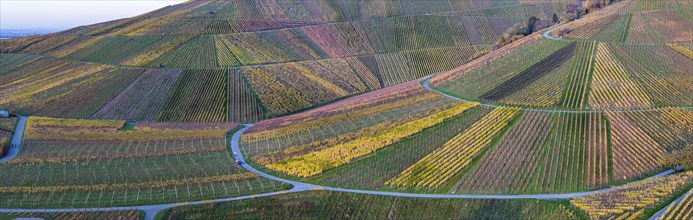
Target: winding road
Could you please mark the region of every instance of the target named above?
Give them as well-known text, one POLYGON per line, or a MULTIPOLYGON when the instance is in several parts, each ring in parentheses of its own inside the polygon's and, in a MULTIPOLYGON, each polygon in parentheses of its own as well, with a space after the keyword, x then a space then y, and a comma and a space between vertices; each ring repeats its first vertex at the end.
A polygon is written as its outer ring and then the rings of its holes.
MULTIPOLYGON (((153 205, 133 206, 111 207, 87 208, 57 208, 35 209, 0 209, 0 213, 25 212, 37 212, 41 213, 50 212, 78 212, 111 211, 140 210, 145 213, 144 220, 154 220, 157 213, 163 210, 177 206, 194 205, 225 202, 256 198, 313 190, 320 190, 342 192, 363 194, 401 197, 422 198, 457 199, 537 199, 546 200, 567 199, 614 191, 621 187, 616 187, 594 191, 556 194, 503 195, 454 194, 423 194, 380 191, 349 189, 317 185, 288 180, 265 173, 256 169, 248 164, 245 160, 241 152, 240 145, 240 139, 243 133, 250 128, 253 124, 246 124, 243 128, 234 133, 230 142, 234 159, 241 162, 242 167, 262 177, 292 185, 292 189, 288 190, 243 196, 199 201, 171 203, 153 205)), ((655 178, 671 174, 674 170, 669 170, 649 178, 655 178)))
MULTIPOLYGON (((401 197, 422 198, 457 199, 537 199, 546 200, 567 199, 614 191, 622 187, 616 187, 594 191, 553 194, 502 195, 455 194, 423 194, 380 191, 349 189, 311 184, 288 180, 265 173, 256 169, 248 164, 244 158, 240 146, 240 138, 244 132, 254 125, 246 124, 243 128, 234 133, 230 141, 231 149, 234 153, 232 155, 236 161, 240 161, 242 167, 262 177, 292 185, 292 189, 288 190, 243 196, 200 201, 138 206, 108 207, 94 208, 61 208, 39 209, 0 209, 0 212, 77 212, 108 211, 139 210, 145 212, 145 220, 153 220, 158 212, 170 208, 178 206, 193 205, 234 201, 262 197, 313 190, 322 190, 340 192, 401 197)), ((21 116, 12 142, 14 146, 6 156, 0 159, 0 163, 10 160, 18 154, 27 119, 21 116)), ((462 99, 449 95, 434 89, 429 84, 430 77, 422 81, 422 86, 429 90, 458 101, 467 101, 462 99)), ((596 111, 581 111, 538 109, 522 109, 526 111, 561 112, 569 112, 573 113, 590 112, 596 111)), ((674 170, 669 170, 649 178, 656 178, 671 174, 674 170)), ((558 40, 560 38, 554 38, 550 36, 551 29, 543 34, 544 37, 554 40, 558 40)), ((490 104, 483 104, 482 102, 481 106, 492 107, 504 107, 490 104)))

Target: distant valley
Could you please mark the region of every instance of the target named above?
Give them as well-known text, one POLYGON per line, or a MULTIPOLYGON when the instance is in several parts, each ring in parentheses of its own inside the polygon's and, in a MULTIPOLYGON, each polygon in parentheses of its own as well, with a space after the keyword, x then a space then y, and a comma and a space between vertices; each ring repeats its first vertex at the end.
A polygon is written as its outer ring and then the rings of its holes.
POLYGON ((59 29, 0 29, 0 39, 5 39, 22 37, 34 35, 39 35, 51 33, 56 32, 61 30, 59 29))

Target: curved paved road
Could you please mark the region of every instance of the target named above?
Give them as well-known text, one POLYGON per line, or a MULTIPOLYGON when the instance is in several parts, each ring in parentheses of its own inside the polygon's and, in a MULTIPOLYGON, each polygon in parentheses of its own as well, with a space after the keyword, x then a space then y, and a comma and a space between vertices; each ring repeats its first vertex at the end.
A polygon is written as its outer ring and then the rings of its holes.
POLYGON ((0 163, 3 163, 8 161, 12 159, 18 155, 20 150, 21 144, 23 139, 23 135, 25 130, 26 123, 28 118, 24 116, 19 116, 19 119, 17 123, 13 137, 11 141, 11 147, 10 147, 8 152, 1 158, 0 159, 0 163))
MULTIPOLYGON (((237 161, 241 161, 243 167, 263 177, 277 181, 293 185, 293 189, 304 190, 322 190, 342 192, 376 195, 396 196, 401 197, 424 198, 448 198, 471 199, 566 199, 590 195, 599 193, 608 192, 618 189, 618 187, 594 191, 569 193, 551 194, 510 195, 489 195, 467 194, 430 194, 408 193, 381 191, 350 189, 316 185, 288 180, 265 173, 254 168, 247 163, 242 155, 239 143, 240 143, 240 138, 243 132, 252 127, 252 124, 246 124, 244 128, 234 133, 231 142, 232 150, 235 154, 234 157, 237 161)), ((673 173, 673 169, 654 176, 659 177, 673 173)))
POLYGON ((558 40, 562 39, 560 37, 558 38, 551 36, 551 32, 556 28, 552 29, 551 29, 543 33, 544 38, 550 39, 553 40, 558 40))
MULTIPOLYGON (((420 198, 439 198, 443 199, 447 198, 464 199, 541 199, 545 200, 560 199, 567 199, 613 191, 619 189, 620 187, 599 190, 595 191, 555 194, 512 195, 487 195, 465 194, 427 194, 407 193, 380 191, 349 189, 316 185, 288 180, 265 173, 256 169, 248 164, 242 155, 240 147, 240 139, 242 134, 253 125, 247 123, 244 128, 234 133, 230 141, 232 150, 235 154, 234 159, 241 161, 244 168, 263 177, 277 181, 293 185, 293 188, 289 190, 259 194, 201 201, 172 203, 155 205, 112 207, 88 208, 61 208, 39 209, 0 209, 0 212, 76 212, 103 211, 139 210, 145 212, 145 220, 153 220, 157 213, 165 209, 178 206, 193 205, 224 202, 248 199, 312 190, 323 190, 341 192, 390 196, 420 198)), ((673 169, 657 175, 650 178, 656 178, 673 173, 673 169)))

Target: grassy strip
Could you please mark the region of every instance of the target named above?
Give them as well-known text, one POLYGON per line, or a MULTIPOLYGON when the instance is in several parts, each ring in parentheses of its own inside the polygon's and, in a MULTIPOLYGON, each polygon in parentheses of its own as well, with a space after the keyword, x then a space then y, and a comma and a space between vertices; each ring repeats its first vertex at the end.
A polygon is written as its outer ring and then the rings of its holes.
POLYGON ((626 18, 626 24, 620 40, 620 42, 625 42, 627 39, 629 32, 631 24, 632 16, 633 16, 632 13, 629 13, 626 18))

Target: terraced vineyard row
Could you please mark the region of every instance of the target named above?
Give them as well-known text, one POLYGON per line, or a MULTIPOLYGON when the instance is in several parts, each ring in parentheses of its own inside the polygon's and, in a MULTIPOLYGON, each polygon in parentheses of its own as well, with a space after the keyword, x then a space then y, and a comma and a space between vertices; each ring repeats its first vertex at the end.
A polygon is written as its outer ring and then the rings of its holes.
POLYGON ((0 73, 7 73, 16 69, 37 59, 40 59, 41 56, 34 55, 18 54, 0 54, 1 59, 0 60, 0 73))
POLYGON ((121 131, 124 121, 97 121, 30 117, 27 127, 25 145, 18 157, 0 167, 1 184, 0 195, 3 199, 0 203, 3 207, 37 208, 46 207, 103 207, 142 204, 156 204, 186 200, 196 200, 252 194, 283 189, 284 185, 260 177, 228 162, 232 159, 226 149, 226 132, 239 124, 232 123, 218 124, 172 124, 160 123, 138 124, 134 131, 121 131))
POLYGON ((693 51, 692 51, 687 48, 677 44, 666 44, 670 47, 678 52, 691 59, 693 59, 693 51))
POLYGON ((648 94, 628 76, 628 72, 623 64, 619 62, 608 46, 604 44, 599 44, 597 50, 595 61, 594 79, 592 80, 590 93, 589 106, 593 109, 629 109, 648 108, 652 105, 648 94))
POLYGON ((663 177, 648 179, 628 184, 619 188, 615 191, 582 197, 570 200, 571 204, 585 211, 591 218, 598 219, 617 218, 622 219, 629 218, 634 219, 642 216, 647 209, 659 204, 673 194, 685 189, 693 180, 693 173, 688 172, 663 177))
POLYGON ((383 219, 389 218, 404 219, 410 218, 423 219, 485 219, 490 218, 513 219, 576 219, 576 213, 567 209, 564 205, 554 202, 534 200, 478 200, 406 198, 376 195, 369 195, 322 191, 309 191, 307 192, 296 193, 217 204, 182 206, 168 210, 161 218, 166 220, 195 218, 214 219, 239 219, 251 218, 272 219, 281 218, 304 219, 338 219, 351 218, 362 219, 366 218, 383 219))
MULTIPOLYGON (((622 63, 628 68, 630 75, 633 79, 643 90, 647 92, 655 106, 684 106, 691 105, 693 101, 686 93, 690 94, 693 90, 683 86, 677 80, 685 80, 683 73, 674 69, 668 68, 667 73, 662 73, 660 66, 670 67, 665 63, 642 63, 643 61, 650 62, 656 62, 652 55, 650 58, 639 57, 629 49, 638 47, 630 46, 619 46, 613 45, 609 48, 620 58, 622 63)), ((661 47, 649 47, 652 49, 661 50, 661 47)))
POLYGON ((159 114, 158 121, 205 121, 220 122, 228 120, 229 105, 226 104, 230 98, 228 95, 229 88, 227 82, 228 74, 227 70, 190 70, 184 71, 174 87, 170 97, 159 114))
POLYGON ((259 121, 265 118, 265 110, 260 101, 254 96, 252 91, 240 69, 228 69, 228 78, 227 82, 229 87, 228 91, 229 103, 229 121, 246 122, 254 122, 259 121))
MULTIPOLYGON (((303 113, 263 121, 255 125, 243 135, 243 142, 246 150, 255 161, 265 161, 276 162, 290 157, 308 153, 312 150, 319 149, 356 138, 357 131, 381 124, 386 125, 389 120, 403 121, 432 112, 436 109, 450 104, 452 101, 432 92, 428 92, 413 81, 403 87, 398 86, 383 89, 303 113)), ((391 127, 397 124, 389 123, 391 127)))
POLYGON ((307 108, 318 104, 323 103, 347 96, 365 92, 368 88, 349 65, 346 61, 339 59, 330 59, 332 60, 310 61, 295 63, 291 63, 268 65, 252 67, 243 67, 242 69, 253 89, 269 112, 275 115, 281 115, 307 108))
POLYGON ((632 19, 633 15, 632 13, 618 15, 605 26, 599 27, 598 32, 594 33, 589 39, 601 42, 625 42, 628 37, 632 19))
MULTIPOLYGON (((366 157, 351 164, 348 168, 331 170, 322 175, 318 183, 322 185, 336 186, 348 188, 369 189, 393 189, 385 183, 396 177, 405 169, 433 151, 441 147, 449 140, 469 127, 491 111, 491 108, 481 107, 477 107, 468 110, 463 113, 440 124, 432 127, 377 152, 372 156, 366 157)), ((425 188, 422 192, 429 192, 425 188)))
POLYGON ((528 68, 571 43, 567 41, 558 41, 542 40, 537 43, 533 44, 521 49, 514 53, 510 54, 490 63, 479 69, 467 73, 452 81, 439 85, 441 89, 460 95, 462 97, 479 97, 490 91, 494 88, 500 88, 499 86, 528 68), (520 67, 517 63, 521 63, 520 67))
POLYGON ((630 76, 643 90, 647 92, 655 106, 690 106, 692 101, 689 94, 693 94, 693 89, 689 85, 693 82, 693 78, 687 76, 689 66, 693 67, 689 59, 682 55, 666 47, 661 46, 631 45, 611 45, 610 48, 613 52, 629 70, 630 76))
POLYGON ((691 4, 689 1, 682 0, 660 1, 659 1, 638 0, 637 3, 636 10, 641 11, 650 11, 663 10, 675 8, 683 7, 687 6, 691 4))
POLYGON ((99 211, 77 212, 66 212, 44 213, 40 212, 18 213, 0 213, 0 218, 7 219, 37 218, 46 219, 109 219, 130 220, 141 219, 145 213, 135 210, 131 210, 129 211, 99 211))
POLYGON ((636 44, 660 44, 664 42, 687 42, 693 40, 690 36, 691 32, 686 28, 681 28, 691 26, 691 20, 688 16, 690 8, 690 4, 686 5, 680 4, 684 1, 648 1, 631 1, 621 4, 620 9, 616 10, 612 10, 610 14, 597 19, 592 20, 582 27, 572 30, 567 37, 578 39, 586 39, 595 40, 603 42, 626 42, 636 44), (660 8, 642 7, 648 3, 654 5, 659 4, 668 5, 660 8))
POLYGON ((520 90, 507 96, 499 101, 499 103, 509 105, 525 106, 545 108, 553 106, 557 106, 561 99, 561 97, 570 79, 574 61, 577 58, 573 57, 562 63, 549 72, 544 76, 531 83, 520 90))
POLYGON ((427 155, 403 171, 397 177, 392 179, 386 183, 388 185, 402 187, 414 187, 437 188, 445 184, 452 178, 457 175, 470 164, 473 159, 491 145, 493 138, 502 131, 517 114, 520 110, 514 109, 499 108, 492 111, 478 122, 463 132, 454 137, 444 144, 444 146, 427 155))
POLYGON ((646 133, 641 129, 629 123, 622 114, 616 114, 608 113, 612 126, 612 140, 614 159, 614 176, 625 179, 647 172, 651 172, 657 170, 663 166, 662 156, 666 151, 646 133))
POLYGON ((673 203, 666 209, 662 216, 658 219, 662 220, 681 219, 687 219, 693 217, 693 190, 692 190, 685 194, 683 199, 679 203, 674 205, 673 203))
POLYGON ((193 68, 197 69, 206 68, 212 68, 217 67, 216 48, 215 38, 208 36, 202 36, 198 37, 195 37, 178 47, 171 50, 157 59, 150 62, 147 66, 152 67, 162 66, 168 68, 193 68))
POLYGON ((144 52, 172 41, 175 37, 131 37, 116 36, 103 38, 75 52, 68 55, 65 59, 81 60, 89 62, 117 65, 122 63, 132 57, 136 55, 144 52))
POLYGON ((478 97, 481 99, 497 101, 521 90, 544 76, 565 62, 573 56, 574 51, 576 44, 573 43, 555 52, 542 60, 536 63, 499 85, 495 88, 478 97))
POLYGON ((633 13, 631 19, 631 24, 627 38, 625 42, 628 43, 654 43, 661 42, 660 34, 655 31, 651 26, 647 18, 645 13, 633 13))
POLYGON ((604 117, 599 113, 585 114, 553 113, 528 112, 519 120, 518 124, 502 137, 492 151, 483 157, 478 165, 474 167, 463 177, 454 190, 457 193, 483 193, 488 194, 507 193, 530 194, 560 192, 582 191, 595 189, 607 186, 610 180, 608 141, 608 125, 604 117))
POLYGON ((142 74, 145 69, 124 68, 71 61, 64 61, 51 58, 43 57, 38 59, 34 59, 24 63, 16 63, 13 67, 7 66, 13 73, 0 75, 0 90, 4 91, 0 101, 0 108, 17 110, 20 115, 32 114, 67 117, 86 118, 98 111, 100 107, 114 97, 142 74))
MULTIPOLYGON (((632 112, 623 114, 628 118, 628 123, 639 128, 656 142, 658 146, 669 152, 683 149, 693 141, 693 136, 691 136, 691 129, 693 129, 693 112, 689 110, 677 108, 665 108, 657 111, 639 112, 632 112)), ((651 146, 643 146, 647 148, 651 146)))
POLYGON ((136 79, 116 97, 101 107, 101 109, 90 117, 92 119, 99 119, 149 121, 155 121, 159 113, 163 108, 166 101, 170 96, 173 87, 179 79, 181 72, 176 70, 148 70, 136 79))
POLYGON ((188 70, 184 71, 178 80, 166 102, 158 116, 158 121, 197 121, 218 122, 231 121, 252 122, 264 118, 264 112, 263 108, 256 98, 251 93, 239 69, 211 69, 209 70, 188 70))
POLYGON ((301 177, 308 177, 320 174, 326 170, 340 166, 350 162, 354 159, 367 155, 375 151, 421 131, 427 128, 438 124, 465 111, 478 105, 478 103, 467 102, 452 105, 434 114, 393 127, 386 127, 387 125, 374 126, 374 129, 366 132, 358 138, 352 141, 329 147, 319 151, 284 160, 276 163, 266 165, 268 168, 289 174, 301 177))

